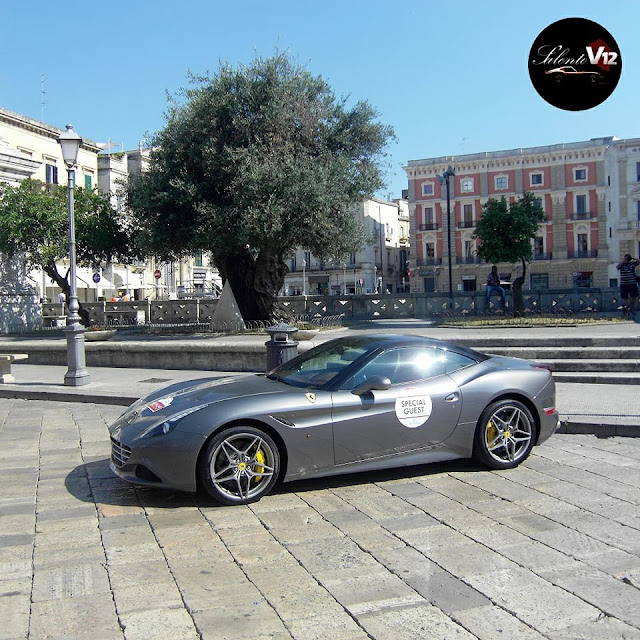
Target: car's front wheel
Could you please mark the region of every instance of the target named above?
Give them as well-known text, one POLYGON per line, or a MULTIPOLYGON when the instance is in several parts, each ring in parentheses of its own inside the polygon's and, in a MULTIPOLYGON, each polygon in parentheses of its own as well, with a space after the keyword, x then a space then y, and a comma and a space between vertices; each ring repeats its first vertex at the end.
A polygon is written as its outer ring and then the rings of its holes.
POLYGON ((529 409, 521 401, 507 399, 495 402, 486 407, 481 416, 476 429, 474 445, 474 456, 476 460, 494 469, 505 469, 514 467, 527 458, 535 442, 536 436, 536 423, 529 409))
POLYGON ((277 480, 280 468, 280 457, 278 449, 272 438, 259 429, 247 426, 235 426, 222 431, 209 440, 201 457, 198 470, 201 486, 218 502, 228 505, 236 505, 247 504, 258 500, 269 492, 277 480))

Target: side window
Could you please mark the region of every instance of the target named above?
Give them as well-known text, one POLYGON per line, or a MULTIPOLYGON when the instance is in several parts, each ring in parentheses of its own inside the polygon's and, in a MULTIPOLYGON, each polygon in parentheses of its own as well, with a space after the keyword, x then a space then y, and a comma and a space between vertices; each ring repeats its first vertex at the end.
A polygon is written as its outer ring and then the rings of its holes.
POLYGON ((344 388, 353 388, 373 376, 381 376, 389 378, 392 384, 399 384, 411 382, 444 374, 447 360, 444 350, 433 348, 402 348, 387 351, 379 355, 368 363, 345 384, 344 388))
POLYGON ((471 365, 476 364, 476 361, 469 357, 450 351, 445 352, 446 362, 445 366, 446 370, 446 373, 451 373, 464 368, 471 365))

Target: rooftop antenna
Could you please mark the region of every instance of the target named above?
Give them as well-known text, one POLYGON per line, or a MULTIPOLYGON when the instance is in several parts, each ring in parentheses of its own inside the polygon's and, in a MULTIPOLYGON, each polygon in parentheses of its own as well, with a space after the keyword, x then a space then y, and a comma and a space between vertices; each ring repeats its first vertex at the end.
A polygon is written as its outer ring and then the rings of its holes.
POLYGON ((41 120, 44 121, 44 108, 46 103, 45 98, 46 93, 45 86, 46 77, 46 73, 42 73, 41 76, 41 120))

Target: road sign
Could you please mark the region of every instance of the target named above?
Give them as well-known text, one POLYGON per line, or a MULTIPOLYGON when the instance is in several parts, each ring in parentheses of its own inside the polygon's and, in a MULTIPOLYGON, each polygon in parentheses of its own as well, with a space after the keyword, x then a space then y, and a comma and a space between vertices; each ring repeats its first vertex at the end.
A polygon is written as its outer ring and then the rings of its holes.
POLYGON ((100 274, 97 272, 95 272, 92 277, 94 283, 96 283, 96 284, 100 282, 101 278, 100 274))
POLYGON ((154 272, 154 276, 157 280, 161 278, 161 271, 158 269, 157 268, 154 272))

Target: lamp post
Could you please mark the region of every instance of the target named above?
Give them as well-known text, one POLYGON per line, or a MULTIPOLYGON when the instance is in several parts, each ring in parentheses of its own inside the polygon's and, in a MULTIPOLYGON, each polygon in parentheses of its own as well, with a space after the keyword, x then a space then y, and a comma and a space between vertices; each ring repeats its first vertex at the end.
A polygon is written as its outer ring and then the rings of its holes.
POLYGON ((72 125, 66 125, 67 130, 59 136, 58 141, 62 149, 62 154, 68 173, 68 212, 70 269, 69 274, 70 293, 68 304, 69 313, 65 330, 67 343, 67 361, 68 369, 64 378, 64 384, 68 386, 81 386, 90 383, 90 375, 85 365, 84 330, 80 323, 79 306, 77 295, 74 202, 74 176, 73 169, 77 160, 78 151, 82 141, 81 137, 73 131, 72 125))
POLYGON ((452 274, 452 262, 451 239, 451 226, 450 203, 450 184, 449 179, 456 174, 454 170, 450 165, 443 175, 436 174, 441 185, 446 183, 447 217, 447 235, 448 257, 448 275, 449 297, 449 309, 453 310, 453 297, 452 274))

